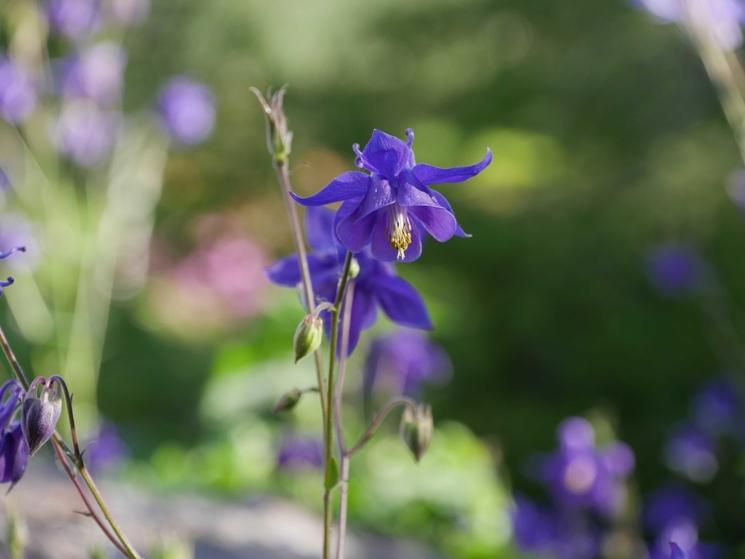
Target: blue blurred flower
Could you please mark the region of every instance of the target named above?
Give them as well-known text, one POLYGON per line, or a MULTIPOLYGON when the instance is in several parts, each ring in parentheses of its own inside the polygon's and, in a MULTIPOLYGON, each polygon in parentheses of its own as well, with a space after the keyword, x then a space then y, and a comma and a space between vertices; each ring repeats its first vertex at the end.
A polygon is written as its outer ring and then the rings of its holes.
POLYGON ((733 433, 740 423, 742 418, 741 401, 741 396, 737 386, 729 379, 723 378, 710 381, 704 385, 694 398, 692 405, 692 413, 694 424, 705 433, 714 436, 733 433))
POLYGON ((282 470, 320 469, 323 464, 323 446, 321 441, 315 438, 299 436, 289 436, 282 441, 277 454, 277 466, 282 470))
POLYGON ((683 551, 676 543, 670 543, 670 550, 669 559, 688 559, 688 554, 683 551))
POLYGON ((452 365, 446 353, 437 345, 430 341, 426 335, 413 330, 401 330, 389 335, 376 338, 372 343, 366 360, 363 381, 363 393, 369 397, 377 384, 381 384, 394 393, 417 397, 425 383, 436 383, 441 384, 449 379, 452 373, 452 365))
POLYGON ((319 192, 307 198, 294 197, 301 204, 307 206, 321 206, 337 202, 343 202, 336 216, 335 231, 340 241, 352 252, 359 252, 369 246, 374 257, 383 262, 416 260, 421 255, 423 238, 426 233, 443 243, 454 236, 467 236, 457 222, 450 204, 442 194, 430 188, 431 185, 462 182, 480 173, 492 161, 492 153, 488 150, 483 160, 471 166, 444 169, 425 164, 416 164, 412 147, 414 136, 412 130, 407 129, 407 142, 378 130, 374 131, 363 151, 355 143, 356 165, 370 173, 346 172, 336 178, 319 192))
POLYGON ((742 43, 743 38, 741 26, 745 21, 745 3, 741 0, 634 0, 635 4, 644 8, 661 21, 667 23, 675 22, 688 26, 697 33, 713 40, 722 48, 726 50, 731 50, 739 47, 742 43))
POLYGON ((707 507, 701 498, 681 485, 668 485, 652 493, 645 501, 643 512, 643 522, 646 529, 653 533, 661 533, 670 525, 686 522, 699 525, 703 522, 707 514, 707 507))
POLYGON ((23 435, 20 422, 12 419, 19 407, 23 397, 24 391, 20 384, 15 380, 8 380, 0 388, 0 483, 9 483, 13 485, 19 481, 25 472, 29 457, 29 450, 23 435))
POLYGON ((82 39, 96 29, 100 21, 100 0, 49 0, 46 12, 51 28, 73 40, 82 39))
POLYGON ((127 59, 126 53, 118 43, 105 41, 86 48, 79 54, 68 61, 65 65, 62 77, 62 93, 70 97, 85 97, 93 100, 100 105, 106 106, 117 102, 121 98, 123 77, 127 59))
POLYGON ((21 66, 8 58, 0 57, 0 117, 10 123, 15 124, 22 122, 32 113, 37 103, 37 93, 31 75, 21 66))
POLYGON ((547 458, 544 463, 544 478, 551 490, 556 502, 566 507, 591 510, 605 516, 615 513, 623 503, 625 478, 632 473, 634 465, 633 453, 627 445, 618 442, 599 449, 595 444, 594 433, 591 424, 582 418, 569 418, 563 422, 559 429, 559 449, 547 458))
POLYGON ((115 142, 119 124, 119 116, 115 113, 103 110, 91 101, 79 99, 65 103, 61 111, 54 132, 54 139, 58 150, 77 164, 83 167, 93 167, 104 161, 111 151, 115 142))
POLYGON ((165 87, 161 90, 158 103, 158 108, 162 123, 173 139, 183 144, 192 145, 202 142, 210 135, 214 126, 216 114, 214 96, 207 87, 184 76, 180 76, 171 79, 165 87))
POLYGON ((679 473, 696 482, 708 482, 715 476, 718 469, 718 462, 715 450, 715 442, 695 428, 688 425, 683 425, 675 430, 665 446, 665 457, 666 463, 670 469, 679 473))
POLYGON ((667 243, 653 248, 649 253, 647 259, 647 274, 652 284, 663 294, 669 296, 675 296, 684 295, 699 291, 703 286, 706 270, 706 266, 696 251, 691 246, 675 243, 667 243))
POLYGON ((91 471, 98 472, 110 469, 117 466, 129 455, 129 451, 126 445, 119 435, 115 426, 109 423, 104 423, 99 429, 97 434, 93 437, 87 445, 85 453, 86 464, 91 471))
MULTIPOLYGON (((349 353, 353 351, 357 344, 362 330, 369 328, 375 323, 377 316, 377 307, 380 306, 389 318, 400 325, 429 330, 432 325, 423 301, 413 286, 396 275, 393 265, 375 260, 365 251, 354 254, 359 266, 359 273, 356 277, 349 332, 349 353)), ((322 208, 309 208, 306 214, 306 227, 308 239, 313 251, 307 256, 314 290, 321 300, 331 301, 335 299, 338 281, 342 271, 345 249, 338 242, 333 231, 334 213, 322 208)), ((278 261, 267 269, 268 277, 273 283, 289 287, 296 287, 301 280, 297 255, 293 255, 278 261)))

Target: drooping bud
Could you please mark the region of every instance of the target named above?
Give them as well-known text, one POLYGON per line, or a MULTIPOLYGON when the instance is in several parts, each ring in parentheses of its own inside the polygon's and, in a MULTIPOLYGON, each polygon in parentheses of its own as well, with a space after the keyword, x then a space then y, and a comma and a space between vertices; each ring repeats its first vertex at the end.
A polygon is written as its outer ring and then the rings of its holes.
POLYGON ((323 338, 323 319, 314 312, 305 316, 297 328, 294 337, 293 343, 295 354, 295 363, 307 355, 317 350, 321 345, 323 338))
POLYGON ((257 89, 252 87, 251 90, 256 96, 264 111, 267 121, 266 136, 268 149, 276 163, 285 163, 290 154, 293 134, 289 129, 286 117, 283 108, 283 102, 285 93, 285 89, 281 88, 274 93, 268 91, 266 97, 257 89))
POLYGON ((23 433, 31 455, 32 455, 51 438, 61 413, 62 403, 61 385, 53 379, 46 379, 40 376, 32 382, 23 402, 22 415, 22 423, 23 433))
POLYGON ((428 448, 431 441, 433 430, 433 421, 431 407, 423 404, 419 404, 414 408, 407 406, 402 416, 400 432, 401 437, 406 445, 412 452, 418 463, 428 448))
POLYGON ((282 395, 275 404, 273 408, 273 413, 280 413, 292 410, 300 400, 304 392, 297 388, 293 388, 293 389, 282 395))
POLYGON ((15 422, 2 436, 0 440, 0 483, 11 483, 11 488, 21 479, 26 469, 30 453, 19 422, 15 422))

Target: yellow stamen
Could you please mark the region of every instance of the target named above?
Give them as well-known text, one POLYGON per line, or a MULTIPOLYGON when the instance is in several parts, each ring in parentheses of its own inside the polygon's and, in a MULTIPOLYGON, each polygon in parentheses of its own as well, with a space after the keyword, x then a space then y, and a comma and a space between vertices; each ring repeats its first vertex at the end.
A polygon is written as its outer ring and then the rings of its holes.
POLYGON ((405 257, 405 252, 412 242, 412 228, 411 223, 404 209, 395 204, 392 210, 392 214, 389 219, 390 235, 389 239, 391 247, 397 250, 397 260, 403 261, 405 257))

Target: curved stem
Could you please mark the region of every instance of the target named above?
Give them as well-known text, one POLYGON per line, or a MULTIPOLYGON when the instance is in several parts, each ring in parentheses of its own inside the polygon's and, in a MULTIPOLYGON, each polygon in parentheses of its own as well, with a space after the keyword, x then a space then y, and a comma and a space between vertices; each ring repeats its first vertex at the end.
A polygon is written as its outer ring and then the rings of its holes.
MULTIPOLYGON (((327 404, 332 407, 334 396, 334 381, 338 336, 338 330, 341 304, 343 300, 349 280, 353 256, 351 252, 347 252, 342 273, 340 278, 333 309, 331 311, 331 325, 329 349, 329 364, 327 384, 327 404)), ((330 547, 332 516, 331 497, 331 489, 327 482, 324 489, 323 508, 324 512, 323 517, 324 528, 323 533, 323 559, 330 559, 330 547)), ((327 408, 324 425, 324 455, 325 473, 324 480, 328 480, 332 461, 333 424, 331 408, 327 408)))
POLYGON ((412 409, 416 408, 416 402, 409 398, 405 397, 398 397, 388 402, 375 416, 366 430, 355 445, 348 450, 346 454, 350 457, 363 448, 375 434, 387 417, 389 413, 399 406, 405 406, 412 409))

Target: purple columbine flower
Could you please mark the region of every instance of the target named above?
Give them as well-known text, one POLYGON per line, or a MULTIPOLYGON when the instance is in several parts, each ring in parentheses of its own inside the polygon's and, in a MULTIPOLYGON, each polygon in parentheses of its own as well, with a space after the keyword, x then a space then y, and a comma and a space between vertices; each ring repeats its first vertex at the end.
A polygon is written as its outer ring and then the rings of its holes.
POLYGON ((426 335, 413 330, 404 330, 377 338, 371 343, 365 366, 363 381, 363 393, 369 396, 377 383, 391 388, 392 393, 416 397, 421 391, 423 384, 430 382, 441 384, 449 380, 452 373, 452 365, 446 353, 437 345, 430 341, 426 335))
MULTIPOLYGON (((376 322, 378 305, 390 319, 400 325, 423 329, 431 329, 432 324, 423 301, 413 286, 396 275, 393 265, 375 260, 364 250, 354 255, 359 267, 359 273, 356 277, 349 332, 349 354, 356 348, 362 330, 369 328, 376 322)), ((333 232, 334 213, 322 208, 309 208, 306 213, 306 227, 308 239, 313 251, 307 256, 315 294, 322 300, 331 301, 335 299, 338 281, 341 274, 346 249, 339 243, 333 232)), ((301 280, 297 254, 278 261, 267 269, 268 277, 273 283, 288 287, 296 287, 301 280)), ((324 320, 325 325, 330 321, 324 320)))
POLYGON ((468 237, 458 224, 451 206, 443 195, 429 186, 438 184, 462 182, 477 175, 491 163, 492 155, 488 149, 483 160, 471 166, 448 168, 440 168, 425 164, 416 164, 412 148, 414 136, 412 129, 407 129, 407 142, 378 130, 374 131, 363 151, 354 145, 357 166, 369 172, 345 172, 313 196, 303 198, 293 195, 297 202, 306 206, 321 206, 337 202, 343 202, 336 216, 335 231, 340 241, 352 252, 358 252, 370 246, 373 257, 383 262, 402 261, 414 261, 421 255, 423 238, 427 233, 442 243, 455 236, 468 237))
POLYGON ((159 94, 158 109, 163 125, 171 137, 182 144, 195 145, 205 140, 213 130, 216 114, 214 96, 206 86, 183 76, 179 76, 171 79, 159 94))
POLYGON ((714 41, 722 48, 726 50, 734 50, 742 44, 743 37, 741 27, 745 20, 745 3, 741 0, 633 0, 633 3, 647 10, 658 19, 665 23, 678 23, 688 27, 698 34, 714 41))
POLYGON ((632 472, 634 465, 633 453, 629 447, 619 441, 602 449, 595 446, 593 428, 584 418, 569 418, 561 424, 558 431, 559 449, 546 459, 544 465, 544 476, 553 494, 555 501, 571 509, 585 509, 592 510, 602 515, 612 515, 622 503, 623 487, 626 477, 632 472))
POLYGON ((24 121, 33 111, 37 103, 37 93, 31 75, 21 66, 7 58, 0 57, 0 117, 13 125, 24 121))
POLYGON ((118 116, 114 113, 102 110, 95 103, 85 100, 75 100, 65 104, 59 116, 54 132, 56 145, 59 151, 67 156, 77 164, 83 167, 93 167, 101 163, 110 153, 114 145, 119 123, 118 116))
POLYGON ((669 468, 687 477, 692 481, 703 482, 710 481, 717 472, 719 466, 716 454, 715 442, 694 427, 686 425, 677 428, 668 441, 665 448, 665 459, 669 468))
POLYGON ((287 470, 320 469, 323 464, 323 447, 320 440, 310 437, 292 436, 283 440, 277 454, 277 465, 280 470, 287 470))
POLYGON ((703 286, 706 273, 706 266, 696 251, 691 246, 675 243, 667 243, 653 248, 649 253, 647 259, 647 274, 654 287, 663 294, 667 296, 680 296, 700 291, 703 286))
POLYGON ((12 420, 19 408, 24 392, 17 380, 8 380, 0 388, 0 483, 9 483, 14 486, 21 478, 26 468, 29 456, 29 451, 23 436, 20 423, 12 420))
POLYGON ((85 97, 93 100, 100 105, 110 105, 118 101, 121 96, 123 77, 127 59, 125 51, 118 43, 107 41, 98 43, 84 50, 65 65, 62 78, 62 91, 66 96, 75 97, 85 97))
POLYGON ((654 492, 645 502, 642 517, 645 528, 649 531, 656 534, 662 533, 669 526, 686 522, 696 525, 701 525, 707 514, 707 507, 701 498, 681 485, 669 485, 654 492))
POLYGON ((100 0, 49 0, 46 11, 51 28, 71 39, 76 40, 84 38, 98 27, 100 20, 100 0))

